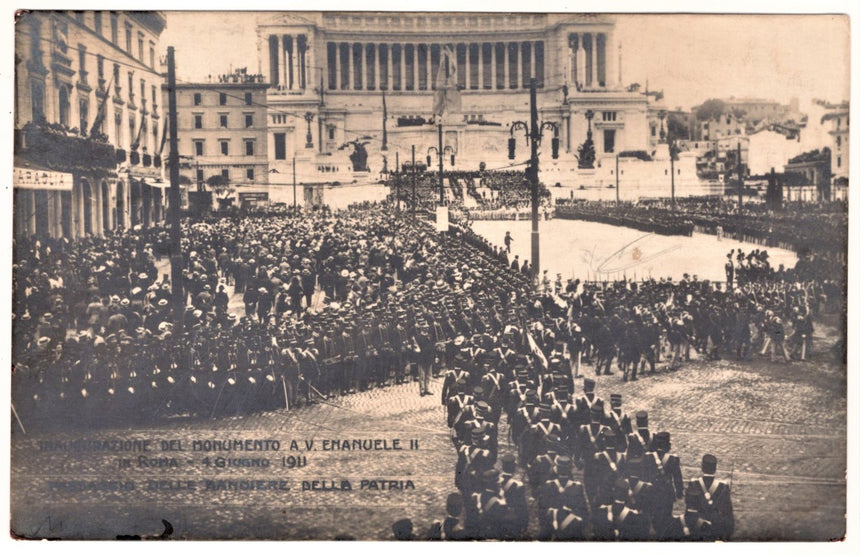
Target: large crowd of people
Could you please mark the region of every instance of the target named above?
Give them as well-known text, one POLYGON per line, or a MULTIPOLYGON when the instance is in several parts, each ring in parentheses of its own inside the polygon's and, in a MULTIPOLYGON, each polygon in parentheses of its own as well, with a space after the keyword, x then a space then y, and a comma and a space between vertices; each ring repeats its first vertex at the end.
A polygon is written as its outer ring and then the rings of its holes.
POLYGON ((609 405, 595 396, 590 378, 582 396, 574 399, 574 379, 585 376, 590 365, 596 375, 618 373, 621 381, 636 380, 664 365, 674 371, 695 353, 708 358, 807 360, 825 355, 813 346, 813 323, 822 313, 841 309, 843 285, 822 272, 816 258, 803 256, 795 269, 770 268, 766 250, 727 252, 725 286, 696 278, 586 283, 546 279, 534 288, 531 272, 466 226, 439 235, 422 219, 390 218, 391 204, 366 203, 343 211, 284 212, 183 222, 182 315, 173 310, 170 273, 162 257, 170 252, 167 229, 128 230, 98 238, 15 241, 13 395, 16 417, 30 425, 54 426, 147 421, 165 416, 222 416, 302 406, 365 389, 417 381, 419 395, 430 395, 430 377, 445 375, 441 396, 459 460, 447 517, 428 534, 435 538, 526 537, 530 513, 538 521, 537 537, 563 539, 729 539, 733 525, 728 487, 714 477, 716 461, 708 454, 702 460, 703 478, 684 484, 666 432, 651 435, 640 412, 634 421, 620 409, 620 395, 610 395, 609 405), (516 452, 498 453, 498 423, 504 412, 516 452), (673 502, 686 499, 686 514, 673 516, 673 502))

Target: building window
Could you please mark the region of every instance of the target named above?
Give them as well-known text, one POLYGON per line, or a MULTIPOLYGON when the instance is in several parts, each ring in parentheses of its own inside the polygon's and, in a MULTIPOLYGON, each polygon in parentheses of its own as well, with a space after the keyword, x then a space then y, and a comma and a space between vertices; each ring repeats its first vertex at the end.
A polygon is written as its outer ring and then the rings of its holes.
POLYGON ((59 102, 59 123, 66 126, 69 126, 70 110, 69 88, 65 85, 60 87, 58 92, 59 102))
POLYGON ((652 125, 650 130, 651 132, 651 137, 655 137, 656 135, 656 126, 654 125, 652 125))
POLYGON ((154 43, 150 42, 149 49, 149 53, 150 67, 154 69, 155 67, 155 54, 154 43))
POLYGON ((606 153, 613 153, 615 144, 615 129, 604 129, 603 134, 604 141, 603 150, 606 153))
POLYGON ((123 120, 121 111, 118 111, 115 115, 115 119, 114 138, 117 146, 122 147, 122 132, 121 134, 122 122, 123 120))
POLYGON ((222 169, 221 172, 221 176, 229 180, 229 169, 222 169))
POLYGON ((602 117, 603 121, 616 121, 617 113, 613 111, 605 111, 603 112, 602 113, 602 117))
POLYGON ((204 154, 204 141, 202 140, 196 140, 198 141, 194 141, 195 149, 195 155, 198 156, 203 156, 204 154))
POLYGON ((275 159, 278 160, 286 160, 286 150, 285 133, 274 133, 273 136, 274 141, 275 159))
POLYGON ((252 93, 248 92, 244 93, 245 104, 251 106, 253 102, 252 96, 252 93))
POLYGON ((333 126, 328 128, 328 136, 329 140, 334 140, 335 138, 335 126, 334 128, 333 126))
POLYGON ((39 81, 31 81, 31 96, 32 116, 33 120, 41 120, 44 116, 44 84, 39 81))
POLYGON ((255 174, 254 169, 250 168, 246 170, 246 179, 249 181, 253 181, 255 178, 255 174))
POLYGON ((254 141, 252 140, 246 140, 245 143, 245 150, 246 156, 253 156, 254 154, 254 141))
POLYGON ((104 59, 101 55, 97 55, 97 69, 98 79, 103 80, 104 78, 104 59))
POLYGON ((202 94, 200 93, 194 93, 193 102, 195 107, 201 105, 202 101, 202 94))
POLYGON ((143 35, 142 33, 138 33, 138 46, 139 58, 142 62, 145 58, 144 57, 144 42, 143 35))
POLYGON ((227 97, 226 93, 221 92, 223 93, 219 93, 219 104, 223 106, 227 104, 227 97))
POLYGON ((838 156, 837 159, 837 168, 841 168, 841 156, 838 156))
POLYGON ((87 82, 86 57, 87 53, 85 45, 79 43, 78 47, 79 61, 79 78, 80 82, 86 84, 87 82))
POLYGON ((88 114, 89 102, 88 98, 82 98, 79 102, 79 108, 80 130, 84 132, 88 131, 88 114))
POLYGON ((110 13, 111 23, 111 39, 112 43, 118 46, 118 17, 116 13, 110 13))
POLYGON ((228 118, 227 114, 220 114, 219 118, 220 126, 220 127, 224 128, 228 128, 228 123, 227 118, 228 118))
POLYGON ((253 114, 245 114, 245 128, 249 128, 253 126, 253 114))
POLYGON ((220 146, 221 154, 227 156, 225 155, 229 155, 229 141, 223 140, 221 141, 220 142, 220 146))
POLYGON ((115 93, 118 98, 119 96, 121 87, 120 82, 120 69, 118 64, 113 64, 113 80, 115 89, 115 93))
POLYGON ((194 128, 197 129, 202 129, 203 127, 203 122, 202 118, 203 118, 202 114, 195 114, 194 117, 194 128))
POLYGON ((204 174, 202 169, 197 169, 196 172, 196 179, 198 183, 202 183, 204 180, 204 174))
POLYGON ((132 49, 132 33, 131 26, 127 24, 125 31, 125 37, 126 51, 129 55, 133 56, 132 49))
POLYGON ((99 11, 94 11, 94 29, 96 34, 100 36, 102 35, 102 13, 99 11))
POLYGON ((842 136, 837 136, 836 139, 836 143, 837 149, 840 148, 841 148, 841 142, 842 144, 841 137, 842 136))

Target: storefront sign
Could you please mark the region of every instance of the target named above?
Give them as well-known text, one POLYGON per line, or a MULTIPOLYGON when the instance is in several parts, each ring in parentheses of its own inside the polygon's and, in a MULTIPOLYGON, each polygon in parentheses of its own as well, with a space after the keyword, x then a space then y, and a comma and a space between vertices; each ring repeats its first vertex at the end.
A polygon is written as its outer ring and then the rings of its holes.
POLYGON ((69 173, 58 172, 36 169, 14 167, 13 180, 13 186, 17 188, 29 189, 52 190, 65 190, 70 191, 73 187, 73 175, 69 173))

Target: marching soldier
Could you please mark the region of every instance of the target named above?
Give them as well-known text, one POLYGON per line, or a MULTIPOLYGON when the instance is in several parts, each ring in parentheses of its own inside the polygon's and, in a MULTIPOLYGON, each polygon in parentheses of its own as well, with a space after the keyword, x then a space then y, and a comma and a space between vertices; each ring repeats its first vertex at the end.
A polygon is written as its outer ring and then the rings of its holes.
POLYGON ((606 425, 614 432, 616 440, 617 450, 622 453, 626 451, 628 442, 628 434, 632 433, 632 428, 629 416, 622 410, 622 395, 614 393, 610 395, 610 410, 607 414, 606 425))
POLYGON ((632 540, 643 541, 648 539, 649 531, 647 518, 639 511, 629 506, 628 501, 629 483, 620 477, 615 483, 608 502, 595 507, 592 517, 594 538, 598 540, 632 540))
POLYGON ((725 541, 730 540, 734 530, 734 520, 730 489, 729 485, 722 481, 716 479, 717 460, 715 456, 708 454, 703 456, 701 467, 702 476, 690 482, 687 490, 696 492, 700 495, 696 501, 696 507, 701 517, 711 523, 711 529, 714 539, 725 541))
POLYGON ((588 505, 586 501, 584 488, 581 482, 573 480, 571 476, 572 460, 566 456, 559 456, 556 460, 555 472, 556 476, 543 482, 536 495, 539 509, 539 520, 541 527, 541 538, 549 538, 558 524, 559 510, 564 509, 584 520, 588 515, 588 505))
POLYGON ((669 432, 661 431, 654 435, 652 442, 652 450, 646 454, 645 463, 645 479, 653 484, 653 503, 652 524, 655 530, 666 528, 667 522, 671 519, 673 505, 676 499, 680 499, 684 496, 682 475, 679 456, 670 453, 671 447, 670 436, 669 432))
POLYGON ((502 468, 499 478, 500 488, 511 514, 505 532, 505 537, 509 539, 522 539, 528 525, 529 515, 529 509, 527 504, 525 487, 523 483, 515 477, 516 467, 516 458, 511 454, 505 454, 500 458, 502 468))

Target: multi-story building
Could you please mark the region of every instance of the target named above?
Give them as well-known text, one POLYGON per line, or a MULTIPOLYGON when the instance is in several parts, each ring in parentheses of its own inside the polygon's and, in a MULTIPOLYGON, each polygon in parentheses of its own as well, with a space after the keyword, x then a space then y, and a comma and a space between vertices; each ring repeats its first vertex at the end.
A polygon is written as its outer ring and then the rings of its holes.
POLYGON ((260 74, 249 74, 244 68, 229 74, 216 76, 212 82, 177 84, 177 100, 179 153, 182 159, 181 172, 189 181, 205 188, 206 181, 217 175, 224 176, 224 182, 242 192, 268 183, 268 155, 266 89, 268 85, 260 74))
POLYGON ((155 44, 167 21, 161 12, 66 11, 35 11, 23 13, 16 26, 15 203, 16 233, 74 237, 100 234, 108 230, 151 223, 163 218, 165 204, 159 157, 163 135, 162 80, 155 44))
POLYGON ((578 173, 576 153, 591 128, 596 158, 630 150, 649 151, 648 96, 623 86, 614 19, 603 15, 432 13, 265 13, 258 18, 257 33, 260 71, 270 86, 267 92, 268 109, 270 182, 290 182, 294 158, 299 182, 327 182, 357 179, 389 169, 410 157, 413 144, 419 161, 429 155, 436 166, 440 121, 445 168, 475 170, 484 162, 488 168, 521 167, 530 154, 522 130, 516 129, 517 149, 515 162, 508 161, 507 144, 514 122, 530 120, 529 88, 531 79, 536 79, 539 121, 555 124, 560 142, 559 159, 550 159, 550 139, 555 132, 547 126, 540 153, 542 170, 578 173), (450 93, 444 118, 435 118, 434 99, 438 88, 450 93))

